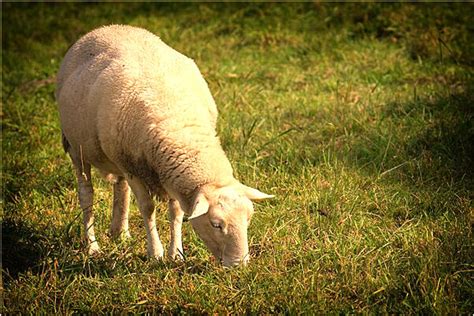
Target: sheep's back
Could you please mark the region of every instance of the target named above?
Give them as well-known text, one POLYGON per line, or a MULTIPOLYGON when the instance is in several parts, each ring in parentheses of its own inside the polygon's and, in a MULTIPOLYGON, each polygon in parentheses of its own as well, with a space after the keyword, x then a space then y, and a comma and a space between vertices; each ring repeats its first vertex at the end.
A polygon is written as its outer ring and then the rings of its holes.
MULTIPOLYGON (((116 25, 97 29, 83 36, 67 53, 58 75, 57 95, 63 129, 67 139, 73 145, 81 145, 84 156, 96 165, 121 164, 120 158, 126 155, 128 162, 143 159, 145 152, 153 150, 145 140, 153 138, 158 144, 165 140, 169 143, 177 143, 192 146, 203 142, 212 147, 221 148, 215 136, 215 126, 217 114, 216 106, 205 81, 194 62, 165 44, 156 36, 145 30, 133 27, 116 25)), ((123 166, 115 166, 114 170, 123 169, 123 166)))

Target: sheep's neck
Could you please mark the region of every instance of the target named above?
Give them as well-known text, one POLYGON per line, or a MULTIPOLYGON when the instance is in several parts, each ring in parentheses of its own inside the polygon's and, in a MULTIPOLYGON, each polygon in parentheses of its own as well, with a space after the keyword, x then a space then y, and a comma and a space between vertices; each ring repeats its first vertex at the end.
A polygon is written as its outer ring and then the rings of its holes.
POLYGON ((156 137, 151 149, 147 152, 151 153, 147 160, 152 164, 162 186, 172 195, 180 195, 180 200, 184 199, 188 199, 201 187, 208 184, 212 184, 216 186, 223 186, 234 181, 232 168, 225 154, 220 145, 218 138, 212 135, 207 135, 195 129, 188 131, 183 129, 178 131, 174 134, 169 132, 165 135, 162 133, 156 137))

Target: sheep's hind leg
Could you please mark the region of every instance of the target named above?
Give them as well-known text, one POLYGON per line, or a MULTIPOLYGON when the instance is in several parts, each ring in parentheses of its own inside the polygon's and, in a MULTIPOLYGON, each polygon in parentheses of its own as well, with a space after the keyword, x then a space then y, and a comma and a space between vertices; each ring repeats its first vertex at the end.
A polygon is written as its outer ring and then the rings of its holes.
POLYGON ((130 193, 130 188, 125 178, 121 176, 118 176, 113 184, 113 203, 112 220, 110 228, 110 233, 112 237, 117 238, 129 238, 130 236, 128 222, 129 211, 130 193))
POLYGON ((169 199, 169 212, 170 228, 171 236, 170 245, 168 249, 168 256, 173 259, 184 259, 183 254, 182 239, 182 235, 181 230, 184 213, 181 208, 178 201, 173 199, 169 199))
POLYGON ((93 202, 93 188, 91 178, 91 165, 84 162, 80 162, 79 168, 76 163, 74 163, 75 167, 76 175, 78 182, 78 187, 79 201, 81 208, 83 211, 83 221, 84 225, 85 233, 88 249, 88 253, 91 255, 98 253, 101 250, 95 236, 94 227, 93 202))
POLYGON ((157 232, 156 223, 155 212, 153 200, 147 189, 140 180, 136 178, 127 179, 129 184, 130 184, 131 188, 137 199, 138 205, 143 218, 147 235, 147 248, 148 256, 153 258, 160 259, 163 257, 163 247, 157 232))

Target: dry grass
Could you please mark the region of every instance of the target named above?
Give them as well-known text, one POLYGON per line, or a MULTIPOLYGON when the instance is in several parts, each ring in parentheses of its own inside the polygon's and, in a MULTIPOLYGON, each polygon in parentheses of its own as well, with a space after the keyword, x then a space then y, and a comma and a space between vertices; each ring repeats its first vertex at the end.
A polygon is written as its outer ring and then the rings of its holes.
MULTIPOLYGON (((473 312, 473 152, 472 4, 152 4, 3 4, 3 8, 2 89, 3 280, 4 312, 51 313, 117 312, 198 313, 400 313, 460 314, 473 312), (113 23, 125 23, 144 27, 159 35, 167 43, 195 59, 207 79, 220 109, 219 135, 241 181, 278 196, 275 200, 259 204, 249 232, 253 260, 247 268, 225 270, 213 263, 206 249, 188 225, 184 225, 186 262, 153 262, 145 259, 145 234, 138 211, 132 208, 130 242, 116 243, 105 234, 110 220, 110 186, 96 177, 97 232, 105 253, 95 259, 84 255, 81 233, 81 213, 77 201, 71 165, 62 150, 52 80, 69 45, 95 26, 113 23)), ((164 243, 168 242, 167 212, 159 212, 159 230, 164 243)))

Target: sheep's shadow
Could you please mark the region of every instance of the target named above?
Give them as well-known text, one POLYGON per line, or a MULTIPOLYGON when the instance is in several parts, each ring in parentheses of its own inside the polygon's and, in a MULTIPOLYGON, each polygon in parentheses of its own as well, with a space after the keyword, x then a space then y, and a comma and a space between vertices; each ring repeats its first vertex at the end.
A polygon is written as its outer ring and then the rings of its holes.
POLYGON ((39 268, 39 264, 45 255, 43 247, 41 246, 43 237, 42 239, 40 232, 32 227, 22 222, 18 222, 11 219, 4 219, 1 224, 2 242, 1 256, 2 260, 2 273, 6 282, 10 279, 17 279, 19 275, 31 270, 35 271, 39 268), (7 278, 4 276, 10 276, 7 278))

